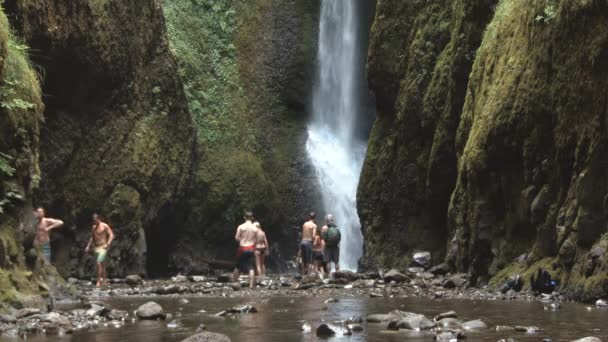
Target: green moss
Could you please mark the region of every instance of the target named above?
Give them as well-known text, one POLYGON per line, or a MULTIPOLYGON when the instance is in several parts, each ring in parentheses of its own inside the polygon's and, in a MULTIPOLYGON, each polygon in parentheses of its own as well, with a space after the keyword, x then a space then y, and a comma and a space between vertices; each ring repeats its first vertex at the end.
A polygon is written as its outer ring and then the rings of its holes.
POLYGON ((490 287, 499 288, 507 281, 510 276, 519 275, 524 279, 525 284, 524 287, 529 289, 530 285, 530 279, 532 275, 535 275, 539 268, 545 269, 550 274, 553 279, 559 279, 561 272, 560 268, 555 268, 557 265, 557 258, 549 257, 538 260, 530 265, 525 263, 515 262, 500 270, 497 274, 493 276, 489 282, 490 287))

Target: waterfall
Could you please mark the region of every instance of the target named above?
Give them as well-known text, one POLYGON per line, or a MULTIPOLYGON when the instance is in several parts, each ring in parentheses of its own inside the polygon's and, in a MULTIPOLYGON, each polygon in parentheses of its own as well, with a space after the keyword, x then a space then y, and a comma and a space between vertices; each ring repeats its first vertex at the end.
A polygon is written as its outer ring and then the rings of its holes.
MULTIPOLYGON (((340 266, 345 269, 356 270, 358 261, 362 254, 363 239, 356 207, 356 192, 367 144, 355 133, 358 118, 362 115, 360 84, 365 65, 360 55, 360 43, 358 33, 357 0, 322 0, 320 16, 316 82, 313 91, 312 108, 313 112, 312 121, 308 128, 307 152, 313 164, 320 189, 325 212, 333 214, 342 235, 340 255, 340 266)), ((320 223, 324 225, 324 218, 320 218, 320 223)))

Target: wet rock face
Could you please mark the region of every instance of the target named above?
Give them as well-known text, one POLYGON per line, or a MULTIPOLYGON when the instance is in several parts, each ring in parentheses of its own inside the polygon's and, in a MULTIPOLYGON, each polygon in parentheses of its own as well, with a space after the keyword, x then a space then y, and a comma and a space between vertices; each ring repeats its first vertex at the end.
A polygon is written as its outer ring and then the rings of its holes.
MULTIPOLYGON (((471 272, 470 285, 488 281, 523 252, 530 255, 522 269, 529 268, 542 258, 550 258, 562 281, 561 286, 568 294, 580 299, 596 299, 606 293, 606 280, 602 275, 608 264, 606 257, 590 251, 605 249, 608 245, 604 236, 608 177, 602 156, 606 153, 605 106, 608 74, 605 21, 608 15, 605 3, 589 2, 583 5, 568 1, 557 5, 557 15, 544 19, 544 5, 527 6, 521 1, 499 4, 495 12, 493 2, 459 0, 450 7, 440 2, 414 3, 380 0, 371 40, 367 71, 371 88, 376 93, 378 114, 372 133, 358 191, 358 208, 365 235, 365 254, 361 266, 406 266, 411 260, 406 252, 418 247, 428 250, 441 261, 445 255, 450 269, 471 272), (515 13, 526 20, 516 23, 508 19, 515 13), (559 36, 557 45, 550 43, 559 36)), ((503 274, 501 281, 514 274, 503 274)))
POLYGON ((63 274, 93 274, 94 260, 82 254, 90 233, 92 212, 97 210, 114 229, 118 238, 110 250, 108 272, 114 275, 145 272, 146 238, 157 237, 170 244, 170 236, 153 234, 155 230, 165 228, 169 223, 188 176, 191 160, 194 132, 174 60, 168 49, 160 2, 154 0, 130 1, 112 4, 106 2, 30 1, 13 0, 5 3, 15 25, 34 50, 44 51, 44 58, 34 61, 45 70, 43 92, 48 95, 44 125, 41 136, 41 156, 42 184, 36 195, 37 202, 45 204, 54 216, 62 218, 68 225, 56 234, 52 245, 55 252, 54 263, 63 274))

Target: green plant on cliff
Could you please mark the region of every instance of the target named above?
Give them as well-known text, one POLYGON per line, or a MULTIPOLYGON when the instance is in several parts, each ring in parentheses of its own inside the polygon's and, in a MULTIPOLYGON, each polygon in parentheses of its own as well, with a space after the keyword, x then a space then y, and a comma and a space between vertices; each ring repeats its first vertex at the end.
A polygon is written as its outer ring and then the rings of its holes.
POLYGON ((163 8, 167 22, 167 29, 172 50, 178 59, 180 76, 184 83, 184 89, 189 101, 189 107, 199 132, 198 136, 203 146, 210 147, 228 143, 243 146, 251 150, 255 149, 253 126, 242 120, 240 113, 244 112, 244 95, 237 64, 236 48, 233 43, 236 25, 235 12, 231 1, 225 0, 203 1, 177 0, 165 3, 163 8))
POLYGON ((554 20, 557 14, 557 7, 553 4, 548 4, 543 8, 543 13, 537 16, 536 16, 535 20, 538 22, 543 22, 544 24, 548 24, 553 20, 554 20))

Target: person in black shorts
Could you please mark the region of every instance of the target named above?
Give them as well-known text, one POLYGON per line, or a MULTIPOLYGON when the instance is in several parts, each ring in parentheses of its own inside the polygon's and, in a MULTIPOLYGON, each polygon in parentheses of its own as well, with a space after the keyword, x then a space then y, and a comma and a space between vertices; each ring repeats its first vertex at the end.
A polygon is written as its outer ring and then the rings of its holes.
POLYGON ((335 222, 333 215, 329 214, 326 219, 326 225, 322 229, 322 233, 323 239, 325 243, 324 254, 324 259, 326 266, 326 271, 331 275, 331 263, 334 263, 335 271, 339 271, 339 258, 340 250, 341 234, 335 222))
POLYGON ((309 220, 303 224, 302 231, 302 241, 300 246, 301 250, 301 255, 303 264, 304 274, 311 274, 314 268, 312 261, 312 245, 313 239, 316 234, 317 226, 315 222, 316 215, 313 211, 309 215, 309 220))
POLYGON ((239 277, 241 272, 249 275, 249 284, 250 288, 255 288, 255 240, 257 233, 257 229, 253 222, 254 218, 252 212, 245 212, 245 223, 241 224, 237 229, 235 237, 235 240, 239 242, 239 246, 237 252, 237 260, 234 272, 234 282, 238 282, 239 277))

